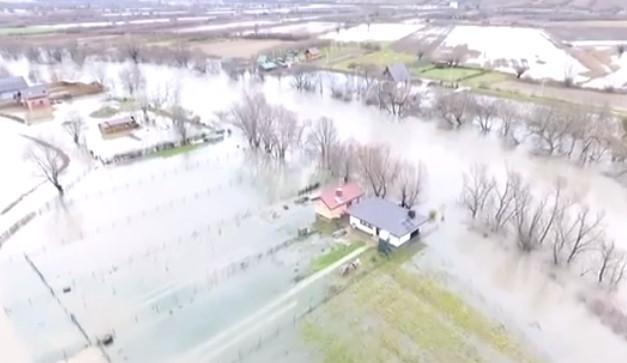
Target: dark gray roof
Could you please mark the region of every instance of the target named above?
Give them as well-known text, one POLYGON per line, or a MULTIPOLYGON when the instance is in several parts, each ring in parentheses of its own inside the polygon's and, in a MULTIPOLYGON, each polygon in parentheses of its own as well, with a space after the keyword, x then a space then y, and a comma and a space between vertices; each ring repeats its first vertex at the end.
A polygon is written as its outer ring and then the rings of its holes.
POLYGON ((381 229, 386 230, 398 238, 415 231, 422 225, 429 220, 425 217, 416 213, 413 219, 409 217, 408 210, 397 205, 389 201, 379 198, 367 198, 352 206, 349 210, 350 215, 381 229))
POLYGON ((36 98, 45 96, 49 93, 48 92, 46 87, 42 85, 38 85, 36 86, 32 86, 22 91, 22 98, 27 99, 36 98))
POLYGON ((400 63, 395 64, 391 64, 386 67, 385 72, 393 81, 398 82, 407 82, 411 80, 411 77, 409 71, 405 65, 400 63))
POLYGON ((4 77, 0 78, 0 93, 4 93, 15 92, 20 91, 28 87, 25 81, 22 77, 14 77, 4 77))

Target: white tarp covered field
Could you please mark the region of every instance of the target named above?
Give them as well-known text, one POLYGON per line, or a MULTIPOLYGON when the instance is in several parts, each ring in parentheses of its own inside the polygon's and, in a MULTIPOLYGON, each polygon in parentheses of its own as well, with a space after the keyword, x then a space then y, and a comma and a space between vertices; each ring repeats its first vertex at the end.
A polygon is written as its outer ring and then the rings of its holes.
POLYGON ((588 70, 583 65, 556 44, 545 31, 539 29, 508 27, 480 26, 455 26, 441 45, 447 47, 467 46, 469 51, 479 53, 471 56, 465 62, 482 66, 491 66, 499 70, 513 72, 515 65, 522 62, 528 66, 528 76, 535 79, 551 79, 561 81, 567 76, 573 78, 575 82, 585 81, 587 77, 580 75, 588 70))
MULTIPOLYGON (((255 273, 244 273, 237 279, 220 279, 224 266, 286 240, 313 221, 313 209, 289 204, 285 198, 310 181, 303 168, 309 166, 306 160, 291 159, 281 172, 249 158, 237 133, 222 144, 209 146, 168 159, 154 159, 124 166, 96 169, 69 190, 64 202, 58 201, 0 248, 0 306, 0 329, 21 343, 25 356, 64 358, 55 348, 71 349, 73 354, 85 343, 62 311, 58 309, 24 257, 25 252, 57 291, 71 285, 72 291, 59 297, 93 337, 115 330, 116 343, 107 351, 115 361, 170 362, 190 356, 199 362, 209 354, 200 348, 257 308, 292 284, 292 265, 270 262, 255 273)), ((564 271, 564 280, 550 277, 546 256, 522 256, 495 237, 484 238, 467 227, 467 218, 458 206, 463 173, 476 163, 485 163, 500 180, 509 167, 532 181, 536 194, 550 190, 558 177, 567 179, 567 190, 594 209, 606 211, 607 234, 620 248, 627 249, 624 226, 627 215, 627 188, 593 168, 583 169, 567 161, 534 157, 525 148, 507 149, 497 137, 482 135, 470 128, 454 132, 440 129, 435 122, 410 117, 400 121, 375 108, 356 102, 338 102, 327 94, 295 92, 289 79, 268 77, 263 83, 248 80, 232 81, 225 75, 209 76, 161 66, 144 65, 148 87, 157 87, 173 79, 180 81, 182 106, 207 119, 239 100, 242 90, 255 88, 264 93, 270 103, 282 105, 297 113, 299 120, 316 120, 325 115, 333 119, 341 138, 389 146, 394 155, 411 162, 423 161, 428 175, 421 211, 437 210, 447 217, 436 232, 423 240, 427 247, 415 262, 444 275, 452 288, 476 303, 513 332, 527 336, 554 363, 623 363, 627 353, 627 344, 585 309, 576 294, 589 287, 564 271)), ((606 298, 627 310, 627 287, 606 298)))

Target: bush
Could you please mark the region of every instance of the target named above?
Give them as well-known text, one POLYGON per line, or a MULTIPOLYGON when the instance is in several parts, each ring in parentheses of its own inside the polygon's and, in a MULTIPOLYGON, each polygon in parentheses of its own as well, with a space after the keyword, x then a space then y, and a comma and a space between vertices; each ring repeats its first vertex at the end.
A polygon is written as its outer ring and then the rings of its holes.
POLYGON ((437 211, 435 210, 431 210, 429 213, 429 220, 431 221, 435 221, 437 218, 437 211))

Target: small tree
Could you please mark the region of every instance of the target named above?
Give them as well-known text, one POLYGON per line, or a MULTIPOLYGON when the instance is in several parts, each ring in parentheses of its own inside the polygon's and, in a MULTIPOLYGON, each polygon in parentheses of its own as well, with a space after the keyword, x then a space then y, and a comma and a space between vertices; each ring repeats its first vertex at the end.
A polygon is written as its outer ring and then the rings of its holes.
POLYGON ((399 188, 399 196, 401 207, 411 209, 419 200, 425 187, 426 177, 426 169, 423 163, 419 162, 418 164, 411 164, 405 163, 400 166, 400 171, 398 180, 399 188))
POLYGON ((469 212, 472 218, 476 219, 484 209, 488 203, 488 201, 495 186, 495 184, 493 180, 489 178, 486 165, 482 164, 479 164, 472 167, 469 173, 464 174, 463 179, 463 188, 461 198, 461 203, 469 212))
POLYGON ((64 194, 64 190, 59 180, 60 175, 64 168, 67 162, 59 149, 47 143, 39 141, 33 141, 31 147, 27 150, 26 157, 27 161, 33 164, 37 174, 52 184, 62 196, 64 194))
POLYGON ((321 167, 328 170, 330 168, 334 149, 339 145, 339 137, 333 120, 326 117, 322 117, 314 124, 308 137, 307 141, 314 153, 319 159, 321 167))
POLYGON ((84 123, 82 117, 78 113, 74 112, 69 115, 68 120, 63 123, 63 125, 66 130, 72 138, 74 143, 78 146, 80 143, 84 128, 84 123))
POLYGON ((188 122, 187 116, 185 110, 181 107, 177 105, 172 107, 170 114, 171 119, 173 128, 178 136, 180 142, 183 146, 188 143, 188 122))
POLYGON ((617 44, 616 46, 616 50, 619 57, 623 57, 622 56, 625 52, 626 48, 627 50, 627 45, 623 44, 617 44))

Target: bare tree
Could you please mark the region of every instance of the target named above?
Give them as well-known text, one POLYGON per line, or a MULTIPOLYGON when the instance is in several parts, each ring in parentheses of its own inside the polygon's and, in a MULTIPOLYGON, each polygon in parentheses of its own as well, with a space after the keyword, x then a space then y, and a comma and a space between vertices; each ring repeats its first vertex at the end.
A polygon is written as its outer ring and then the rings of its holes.
POLYGON ((281 106, 279 106, 274 109, 274 118, 276 121, 276 126, 275 137, 276 141, 275 152, 276 159, 284 160, 287 152, 289 148, 297 146, 301 142, 304 129, 304 127, 298 120, 295 113, 288 110, 281 106))
POLYGON ((473 117, 477 122, 480 127, 481 132, 485 134, 489 133, 492 129, 493 122, 498 113, 497 104, 493 99, 483 98, 477 98, 474 102, 470 102, 469 109, 473 117))
POLYGON ((188 125, 189 121, 186 114, 185 110, 179 105, 174 105, 169 113, 171 120, 172 126, 179 138, 180 144, 184 145, 188 143, 188 132, 189 134, 188 125))
POLYGON ((514 69, 516 76, 517 79, 520 79, 529 69, 529 67, 526 60, 519 60, 521 61, 515 63, 514 65, 514 69))
POLYGON ((308 137, 308 143, 314 151, 314 152, 318 157, 322 168, 329 169, 331 162, 332 153, 339 143, 339 139, 337 130, 332 119, 325 117, 321 117, 314 125, 308 137))
POLYGON ((469 211, 472 218, 476 219, 489 202, 491 194, 495 187, 494 179, 489 178, 487 168, 485 164, 477 164, 472 167, 469 173, 465 173, 463 177, 463 185, 462 194, 460 199, 463 206, 469 211))
POLYGON ((598 212, 594 217, 587 206, 577 206, 578 210, 575 214, 565 212, 561 217, 556 220, 552 232, 553 238, 552 253, 553 265, 559 265, 563 263, 570 264, 576 260, 578 256, 584 253, 595 249, 602 243, 604 236, 604 230, 602 226, 604 215, 598 212))
POLYGON ((356 70, 362 81, 362 86, 360 89, 360 93, 362 96, 366 96, 376 82, 377 76, 380 72, 379 68, 375 65, 371 64, 364 64, 357 66, 356 70))
POLYGON ((59 180, 60 175, 67 163, 63 155, 59 149, 47 143, 39 141, 34 141, 30 148, 27 150, 26 157, 27 161, 33 164, 38 175, 44 178, 54 186, 61 195, 64 195, 64 190, 59 180))
POLYGON ((514 146, 519 144, 522 141, 518 139, 516 134, 518 122, 520 116, 516 108, 512 103, 505 101, 497 101, 496 107, 497 111, 497 115, 501 122, 500 125, 500 135, 507 143, 511 142, 514 146))
POLYGON ((624 54, 627 47, 625 44, 618 44, 616 45, 616 49, 619 59, 624 54))
POLYGON ((248 141, 250 147, 254 149, 258 149, 262 142, 260 130, 261 131, 260 125, 272 117, 272 111, 263 94, 259 93, 250 94, 244 93, 242 102, 236 105, 229 111, 232 119, 232 124, 243 132, 248 141))
POLYGON ((317 83, 310 70, 302 65, 297 65, 292 67, 291 73, 292 77, 292 85, 296 90, 300 91, 304 91, 311 92, 315 91, 317 87, 317 83))
POLYGON ((605 284, 612 288, 616 288, 623 279, 627 270, 627 257, 624 252, 619 252, 616 248, 614 242, 607 243, 602 243, 600 250, 601 260, 599 270, 597 274, 597 282, 600 284, 605 284))
POLYGON ((123 55, 126 59, 130 59, 136 66, 141 62, 142 58, 142 48, 138 42, 132 38, 129 38, 122 46, 121 50, 123 55))
POLYGON ((79 114, 74 112, 69 115, 67 120, 62 124, 66 130, 72 138, 74 143, 78 146, 80 143, 84 128, 84 124, 83 120, 79 114))
POLYGON ((411 209, 418 201, 424 190, 426 178, 426 169, 423 163, 420 162, 417 164, 402 163, 400 167, 399 180, 398 179, 400 201, 401 207, 411 209))
POLYGON ((346 183, 353 178, 358 168, 358 153, 360 146, 354 141, 349 140, 349 141, 338 143, 330 149, 329 168, 331 175, 341 178, 346 183))
POLYGON ((98 63, 94 65, 94 67, 92 73, 93 76, 95 81, 104 86, 106 82, 107 78, 106 68, 104 64, 102 63, 98 63))
POLYGON ((524 252, 531 252, 541 247, 550 235, 554 227, 564 215, 564 211, 569 206, 562 200, 562 192, 563 184, 559 180, 552 195, 546 198, 534 201, 530 193, 529 188, 524 188, 520 189, 514 200, 515 202, 514 216, 512 220, 516 235, 517 246, 524 252))
POLYGON ((496 181, 493 181, 494 187, 493 192, 494 198, 490 207, 491 212, 487 217, 487 222, 493 232, 501 232, 511 221, 515 212, 515 200, 517 196, 521 195, 522 191, 525 187, 521 176, 517 173, 508 170, 505 184, 501 187, 499 187, 496 181))
POLYGON ((192 55, 188 48, 186 47, 184 42, 180 42, 174 47, 173 54, 173 58, 177 66, 183 68, 187 68, 190 62, 192 55))
POLYGON ((358 152, 358 159, 360 172, 361 176, 365 183, 369 185, 373 194, 378 197, 384 198, 393 186, 399 176, 400 168, 400 163, 392 157, 389 148, 379 145, 365 145, 360 148, 358 152))
POLYGON ((137 92, 145 87, 146 80, 140 68, 136 65, 132 65, 132 66, 124 68, 120 71, 120 77, 126 90, 130 97, 134 97, 137 92))
POLYGON ((445 123, 448 127, 455 128, 459 128, 470 121, 470 110, 475 98, 466 92, 459 92, 461 93, 441 94, 437 99, 433 110, 438 118, 445 123))
POLYGON ((391 115, 399 117, 399 118, 405 116, 409 109, 419 109, 420 101, 417 94, 412 94, 411 89, 411 84, 407 83, 403 84, 397 84, 393 82, 379 82, 378 87, 379 107, 388 111, 391 115))
POLYGON ((535 106, 531 117, 527 123, 530 132, 535 138, 537 147, 548 155, 552 155, 560 153, 563 149, 566 138, 572 130, 572 126, 571 119, 564 110, 559 109, 554 106, 535 106))

